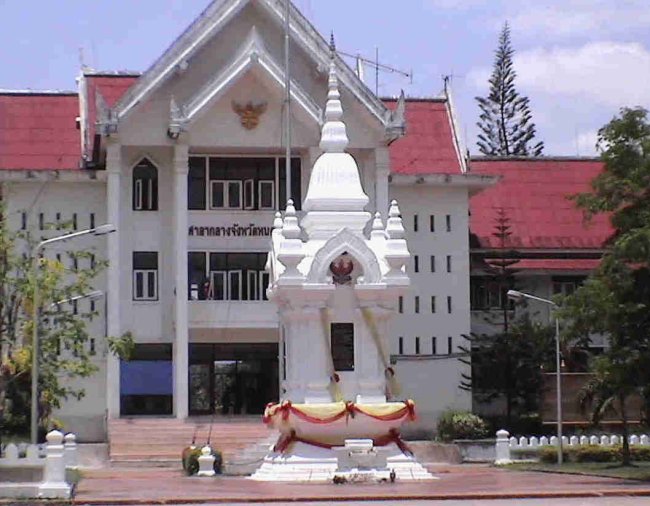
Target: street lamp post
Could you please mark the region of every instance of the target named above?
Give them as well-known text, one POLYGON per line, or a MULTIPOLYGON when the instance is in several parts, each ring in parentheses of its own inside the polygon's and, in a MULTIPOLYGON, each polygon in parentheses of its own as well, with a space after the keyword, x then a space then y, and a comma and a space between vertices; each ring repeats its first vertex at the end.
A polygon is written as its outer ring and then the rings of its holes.
POLYGON ((39 341, 38 337, 39 305, 38 267, 39 253, 44 247, 53 243, 67 240, 86 235, 94 235, 99 236, 108 234, 116 231, 116 227, 110 224, 106 224, 98 227, 53 237, 40 242, 32 249, 32 265, 31 267, 33 280, 32 319, 33 328, 32 345, 32 367, 31 390, 31 418, 30 423, 31 440, 32 444, 38 444, 38 375, 39 341))
MULTIPOLYGON (((558 451, 557 462, 560 466, 563 462, 562 426, 562 412, 561 367, 560 336, 559 319, 556 313, 555 318, 555 331, 556 377, 556 395, 557 425, 558 451)), ((513 300, 529 299, 547 304, 557 309, 558 305, 552 301, 526 293, 515 290, 509 290, 506 295, 513 300)))

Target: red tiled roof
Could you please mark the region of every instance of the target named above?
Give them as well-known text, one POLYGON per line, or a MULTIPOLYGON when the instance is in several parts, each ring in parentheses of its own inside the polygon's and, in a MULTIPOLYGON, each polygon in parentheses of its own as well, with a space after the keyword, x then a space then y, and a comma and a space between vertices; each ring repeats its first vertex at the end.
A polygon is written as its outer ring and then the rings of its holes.
POLYGON ((590 190, 590 182, 602 169, 602 162, 592 159, 530 159, 476 159, 471 162, 470 169, 472 173, 502 176, 501 182, 471 197, 470 205, 471 212, 470 225, 471 232, 478 240, 482 248, 499 247, 499 241, 494 235, 498 209, 503 208, 509 218, 512 234, 509 246, 514 248, 553 249, 580 249, 601 248, 614 231, 607 215, 596 215, 586 224, 583 214, 567 196, 590 190))
MULTIPOLYGON (((443 99, 407 99, 406 106, 406 135, 389 146, 392 172, 398 174, 414 175, 423 174, 455 174, 461 172, 461 165, 456 151, 447 102, 443 99)), ((396 107, 396 100, 387 100, 383 100, 387 107, 392 110, 396 107)))
POLYGON ((77 169, 80 163, 80 133, 76 125, 76 119, 79 114, 78 96, 73 93, 13 93, 0 93, 0 169, 23 169, 32 170, 55 169, 77 169))
POLYGON ((118 101, 138 78, 139 76, 131 74, 119 75, 121 74, 109 75, 97 75, 89 74, 85 76, 86 80, 86 85, 88 117, 88 142, 92 145, 95 132, 96 114, 96 91, 100 93, 109 107, 114 106, 118 101))

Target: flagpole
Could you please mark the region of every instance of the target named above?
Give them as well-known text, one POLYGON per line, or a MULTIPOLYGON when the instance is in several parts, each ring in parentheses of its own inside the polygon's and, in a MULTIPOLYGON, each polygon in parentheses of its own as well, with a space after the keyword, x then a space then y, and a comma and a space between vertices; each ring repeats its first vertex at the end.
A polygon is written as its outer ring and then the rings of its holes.
POLYGON ((285 7, 285 88, 286 93, 285 102, 285 125, 286 159, 285 170, 286 200, 292 199, 291 176, 291 127, 292 117, 290 108, 291 104, 291 91, 290 68, 290 14, 291 0, 286 0, 285 7))

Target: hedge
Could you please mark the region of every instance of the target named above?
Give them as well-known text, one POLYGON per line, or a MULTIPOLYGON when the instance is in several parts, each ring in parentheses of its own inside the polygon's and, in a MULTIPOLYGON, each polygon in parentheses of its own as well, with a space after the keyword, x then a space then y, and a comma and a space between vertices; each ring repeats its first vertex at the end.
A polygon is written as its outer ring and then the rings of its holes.
MULTIPOLYGON (((609 446, 591 445, 581 445, 572 447, 563 446, 563 456, 566 461, 579 463, 588 462, 619 462, 622 458, 622 445, 609 446)), ((630 451, 632 461, 650 461, 650 447, 631 446, 630 451)), ((557 448, 553 447, 544 447, 539 450, 539 458, 541 462, 553 463, 557 462, 557 448)))

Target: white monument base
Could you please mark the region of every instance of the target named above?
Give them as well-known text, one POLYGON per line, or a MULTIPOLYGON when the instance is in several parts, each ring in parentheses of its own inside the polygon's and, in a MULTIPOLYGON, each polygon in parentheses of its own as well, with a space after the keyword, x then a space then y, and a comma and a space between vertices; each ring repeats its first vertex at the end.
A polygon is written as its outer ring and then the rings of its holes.
POLYGON ((389 481, 391 472, 395 472, 395 481, 417 481, 437 479, 412 457, 405 455, 395 443, 378 449, 386 456, 386 468, 369 469, 364 467, 339 469, 339 454, 345 447, 337 447, 330 449, 317 447, 300 442, 295 442, 290 449, 284 453, 272 452, 265 459, 263 465, 249 478, 258 481, 300 482, 332 482, 336 476, 344 478, 349 482, 372 482, 389 481))

